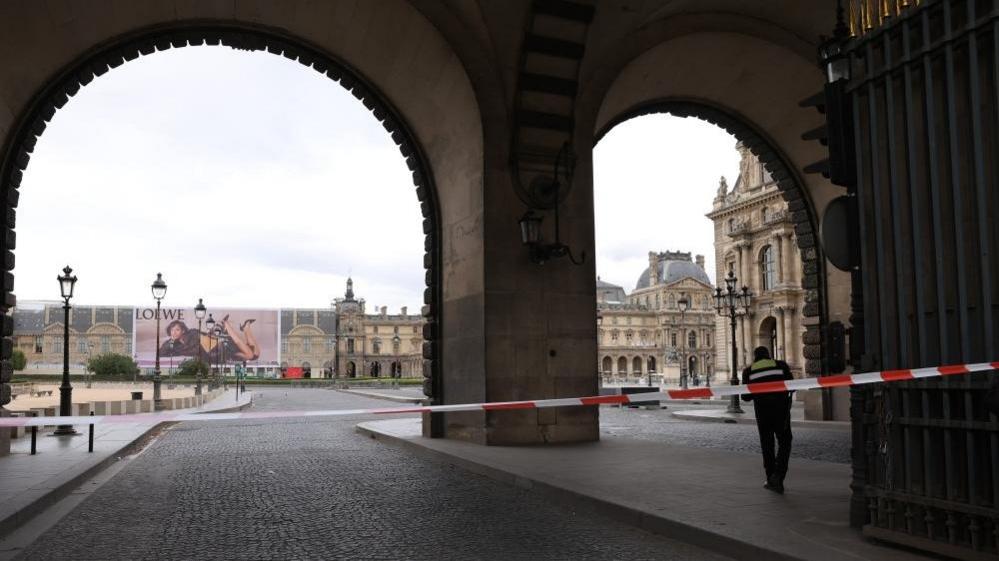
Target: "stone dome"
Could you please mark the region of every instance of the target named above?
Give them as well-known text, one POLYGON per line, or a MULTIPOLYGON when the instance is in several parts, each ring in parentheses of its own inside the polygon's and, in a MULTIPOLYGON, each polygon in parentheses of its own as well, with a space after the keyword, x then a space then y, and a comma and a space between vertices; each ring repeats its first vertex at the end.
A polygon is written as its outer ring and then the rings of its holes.
MULTIPOLYGON (((700 266, 689 260, 664 259, 659 261, 658 266, 658 280, 659 284, 670 284, 684 278, 692 278, 710 286, 711 281, 708 275, 700 266)), ((648 266, 640 276, 636 285, 636 290, 647 288, 650 286, 650 269, 648 266)))

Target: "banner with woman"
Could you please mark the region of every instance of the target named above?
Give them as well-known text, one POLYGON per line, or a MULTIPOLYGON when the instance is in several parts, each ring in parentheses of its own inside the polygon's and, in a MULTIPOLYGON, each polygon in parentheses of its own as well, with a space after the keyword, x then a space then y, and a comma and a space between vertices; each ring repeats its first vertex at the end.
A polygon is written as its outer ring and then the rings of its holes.
MULTIPOLYGON (((200 333, 193 308, 161 308, 159 319, 159 345, 161 370, 167 370, 171 362, 175 367, 188 358, 200 357, 205 361, 214 364, 246 364, 250 366, 275 364, 278 360, 279 338, 279 310, 223 308, 209 310, 215 322, 210 326, 206 319, 202 321, 200 333)), ((151 367, 155 364, 157 333, 156 308, 135 308, 135 357, 140 367, 151 367)))

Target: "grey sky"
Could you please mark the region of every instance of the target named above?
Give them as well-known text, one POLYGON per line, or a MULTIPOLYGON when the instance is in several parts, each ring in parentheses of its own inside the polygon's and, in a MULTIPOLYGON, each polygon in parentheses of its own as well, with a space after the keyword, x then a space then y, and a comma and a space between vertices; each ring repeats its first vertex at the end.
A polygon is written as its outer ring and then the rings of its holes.
POLYGON ((648 265, 648 251, 672 250, 704 255, 709 276, 714 280, 714 240, 713 223, 703 215, 709 212, 722 174, 733 185, 738 172, 739 156, 735 148, 736 140, 724 130, 700 120, 663 115, 652 115, 627 121, 611 130, 594 149, 594 172, 597 272, 602 279, 622 286, 629 292, 634 289, 639 276, 648 265))
MULTIPOLYGON (((149 285, 160 271, 169 285, 167 305, 193 305, 200 296, 210 306, 267 307, 322 307, 342 292, 346 275, 353 274, 357 293, 371 304, 418 309, 423 289, 421 214, 407 167, 390 137, 363 105, 336 83, 286 58, 212 46, 168 50, 125 64, 87 85, 57 114, 40 139, 25 176, 19 208, 16 292, 20 300, 57 298, 56 275, 68 262, 79 275, 76 303, 141 305, 151 301, 149 285)), ((713 257, 711 224, 704 218, 722 173, 732 181, 738 164, 733 139, 721 130, 696 120, 657 116, 630 121, 613 130, 595 149, 598 274, 631 290, 652 249, 683 249, 713 257)))

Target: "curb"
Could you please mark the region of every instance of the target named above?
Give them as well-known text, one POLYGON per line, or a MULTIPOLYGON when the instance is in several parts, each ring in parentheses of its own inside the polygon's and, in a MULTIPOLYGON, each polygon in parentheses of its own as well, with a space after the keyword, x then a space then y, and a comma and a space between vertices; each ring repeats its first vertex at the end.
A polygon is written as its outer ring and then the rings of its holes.
POLYGON ((355 426, 356 432, 389 445, 415 452, 420 456, 430 460, 454 465, 471 472, 499 482, 538 492, 562 505, 570 504, 575 507, 606 516, 623 523, 646 531, 737 559, 757 558, 781 561, 808 561, 807 558, 791 556, 781 552, 771 550, 677 520, 652 515, 623 503, 618 503, 584 494, 552 484, 516 475, 483 463, 459 457, 423 446, 404 438, 375 429, 368 423, 361 423, 355 426))
MULTIPOLYGON (((670 414, 676 418, 684 420, 719 423, 738 424, 746 424, 755 425, 756 421, 755 417, 743 417, 708 415, 693 413, 689 411, 675 411, 670 414)), ((851 427, 851 423, 842 421, 822 421, 800 420, 791 420, 791 427, 830 430, 850 431, 851 427)))
MULTIPOLYGON (((163 421, 152 425, 129 442, 123 444, 119 449, 112 452, 106 457, 89 466, 82 471, 65 477, 55 476, 46 484, 51 484, 50 490, 11 514, 0 520, 0 538, 6 537, 41 513, 67 496, 74 490, 124 456, 129 455, 137 449, 145 445, 149 436, 159 432, 167 425, 176 423, 172 421, 163 421)), ((250 401, 227 408, 210 411, 212 413, 224 412, 244 409, 252 404, 252 393, 248 392, 251 396, 250 401)))

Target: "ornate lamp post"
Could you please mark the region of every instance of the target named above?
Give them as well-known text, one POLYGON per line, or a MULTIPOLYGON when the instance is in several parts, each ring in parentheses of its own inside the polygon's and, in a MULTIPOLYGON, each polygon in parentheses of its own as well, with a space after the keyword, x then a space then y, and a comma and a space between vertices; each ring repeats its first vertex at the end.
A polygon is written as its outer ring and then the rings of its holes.
MULTIPOLYGON (((72 274, 72 269, 67 265, 63 270, 63 275, 56 277, 60 285, 61 295, 64 300, 63 367, 62 383, 60 387, 60 416, 71 416, 72 390, 69 374, 69 350, 70 344, 69 335, 70 301, 72 297, 77 277, 72 274)), ((79 434, 71 425, 59 425, 52 435, 57 436, 69 436, 79 434)))
MULTIPOLYGON (((685 313, 691 308, 691 301, 683 294, 677 302, 681 317, 680 326, 682 330, 682 336, 679 345, 681 349, 685 348, 687 333, 685 322, 685 313)), ((681 373, 681 385, 682 389, 688 389, 687 359, 687 354, 685 350, 680 353, 681 373)))
POLYGON ((208 318, 206 322, 206 326, 208 330, 209 338, 209 347, 210 349, 209 360, 211 387, 213 389, 218 386, 214 371, 214 366, 212 363, 212 359, 211 350, 214 350, 213 338, 214 330, 216 323, 211 313, 209 313, 208 318))
POLYGON ((156 410, 161 410, 161 382, 160 359, 160 321, 161 301, 165 296, 167 289, 166 281, 163 281, 161 273, 157 273, 157 279, 151 284, 151 290, 157 306, 156 311, 156 344, 153 382, 154 406, 156 410))
POLYGON ((198 349, 196 381, 195 395, 201 395, 202 391, 202 380, 201 367, 203 363, 202 356, 201 347, 202 321, 205 317, 206 313, 206 308, 201 298, 199 298, 198 304, 195 306, 194 311, 195 316, 198 321, 198 349))
MULTIPOLYGON (((725 279, 726 290, 723 292, 721 288, 716 288, 715 295, 715 306, 717 313, 723 317, 728 316, 730 320, 732 351, 731 362, 731 384, 736 386, 740 383, 737 364, 738 352, 736 344, 736 318, 740 315, 747 314, 750 306, 752 295, 747 287, 743 286, 740 291, 737 287, 737 279, 731 269, 725 279)), ((739 402, 740 396, 734 394, 727 409, 728 413, 743 413, 739 402)))

